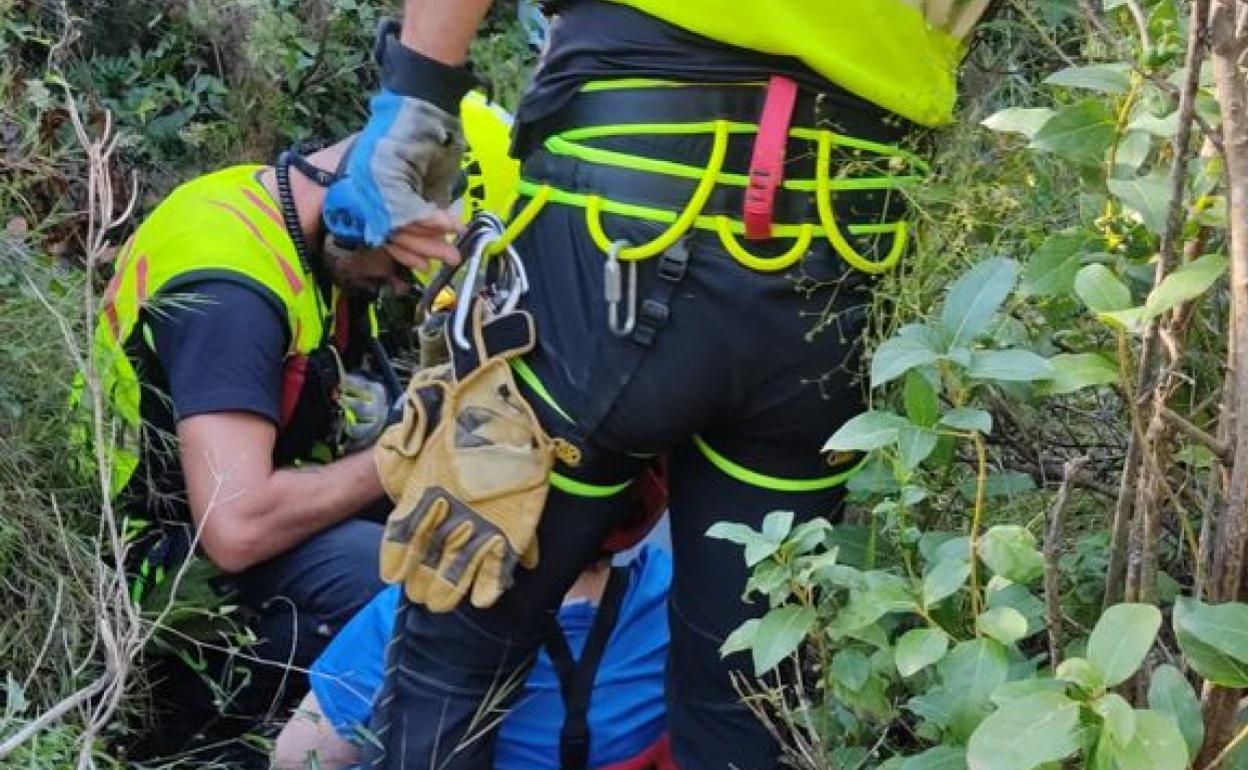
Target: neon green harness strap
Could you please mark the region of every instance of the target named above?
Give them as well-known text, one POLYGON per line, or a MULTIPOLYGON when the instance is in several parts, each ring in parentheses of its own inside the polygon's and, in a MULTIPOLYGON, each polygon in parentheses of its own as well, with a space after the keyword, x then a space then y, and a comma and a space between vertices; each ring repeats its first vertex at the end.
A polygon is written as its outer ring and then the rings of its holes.
POLYGON ((700 436, 694 435, 693 443, 712 465, 726 475, 750 486, 781 492, 809 492, 826 490, 841 485, 862 467, 862 461, 850 468, 830 476, 811 479, 792 479, 767 475, 754 471, 736 463, 714 449, 700 436))

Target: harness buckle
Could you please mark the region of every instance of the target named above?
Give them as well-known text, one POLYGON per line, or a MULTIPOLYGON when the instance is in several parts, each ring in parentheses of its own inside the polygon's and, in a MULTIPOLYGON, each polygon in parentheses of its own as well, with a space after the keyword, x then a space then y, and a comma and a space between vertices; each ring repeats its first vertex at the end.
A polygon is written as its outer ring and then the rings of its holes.
POLYGON ((632 338, 635 342, 647 347, 651 345, 660 328, 666 324, 670 316, 670 308, 661 301, 653 299, 646 299, 642 304, 639 317, 632 338))
POLYGON ((637 288, 637 264, 635 260, 628 262, 628 285, 626 293, 623 284, 621 263, 619 257, 620 251, 629 244, 624 240, 617 240, 611 244, 604 267, 604 297, 607 307, 608 325, 611 332, 617 336, 627 336, 631 334, 636 324, 637 312, 636 300, 637 288), (626 304, 625 319, 620 319, 620 303, 626 304))
POLYGON ((660 279, 672 283, 679 283, 687 275, 689 260, 689 253, 683 239, 663 252, 658 261, 657 274, 660 279))

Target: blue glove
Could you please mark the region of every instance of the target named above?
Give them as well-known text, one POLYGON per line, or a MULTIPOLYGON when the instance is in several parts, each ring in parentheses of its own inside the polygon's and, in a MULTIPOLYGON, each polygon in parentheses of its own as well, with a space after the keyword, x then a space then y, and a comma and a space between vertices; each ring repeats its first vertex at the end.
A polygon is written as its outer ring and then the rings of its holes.
POLYGON ((464 146, 458 111, 459 102, 475 81, 464 67, 452 67, 423 56, 403 46, 397 39, 397 25, 389 21, 380 29, 377 50, 382 69, 382 89, 370 100, 370 119, 351 150, 346 175, 329 188, 322 213, 326 226, 341 246, 350 249, 365 244, 372 247, 381 246, 395 230, 449 205, 464 146))

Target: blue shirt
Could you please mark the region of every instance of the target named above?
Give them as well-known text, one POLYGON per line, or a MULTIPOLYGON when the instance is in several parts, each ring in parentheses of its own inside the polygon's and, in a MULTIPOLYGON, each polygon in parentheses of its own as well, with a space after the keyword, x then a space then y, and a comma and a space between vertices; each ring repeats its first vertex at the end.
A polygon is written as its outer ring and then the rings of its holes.
MULTIPOLYGON (((629 584, 596 677, 589 713, 591 736, 590 767, 597 767, 630 759, 654 744, 665 731, 664 670, 668 641, 666 601, 671 579, 671 555, 656 546, 645 546, 629 565, 629 584)), ((372 698, 381 685, 385 647, 391 636, 400 589, 395 585, 382 592, 344 627, 310 669, 311 686, 328 720, 343 738, 357 741, 370 716, 372 698)), ((543 649, 517 701, 500 726, 495 753, 495 770, 559 770, 559 737, 565 715, 558 679, 547 653, 543 649)), ((571 650, 578 659, 594 620, 595 607, 584 601, 564 605, 557 615, 571 650)))

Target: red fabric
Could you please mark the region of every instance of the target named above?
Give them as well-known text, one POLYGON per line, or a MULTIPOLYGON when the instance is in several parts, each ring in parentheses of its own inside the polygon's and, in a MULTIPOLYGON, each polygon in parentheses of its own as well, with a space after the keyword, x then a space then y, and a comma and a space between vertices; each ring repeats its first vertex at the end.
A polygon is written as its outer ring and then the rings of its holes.
POLYGON ((754 145, 749 172, 749 186, 745 194, 743 216, 746 240, 763 240, 771 237, 775 194, 783 179, 787 139, 797 93, 797 85, 793 80, 774 74, 770 79, 754 145))
POLYGON ((595 770, 679 770, 672 755, 669 736, 665 733, 655 744, 636 756, 627 760, 599 768, 595 770))
POLYGON ((660 458, 642 471, 630 489, 637 511, 635 516, 613 531, 603 543, 603 549, 610 553, 626 550, 642 541, 663 515, 667 507, 667 471, 665 458, 660 458))
POLYGON ((284 363, 282 389, 280 408, 280 425, 285 426, 291 421, 296 409, 306 380, 308 359, 303 355, 294 355, 288 357, 284 363))

